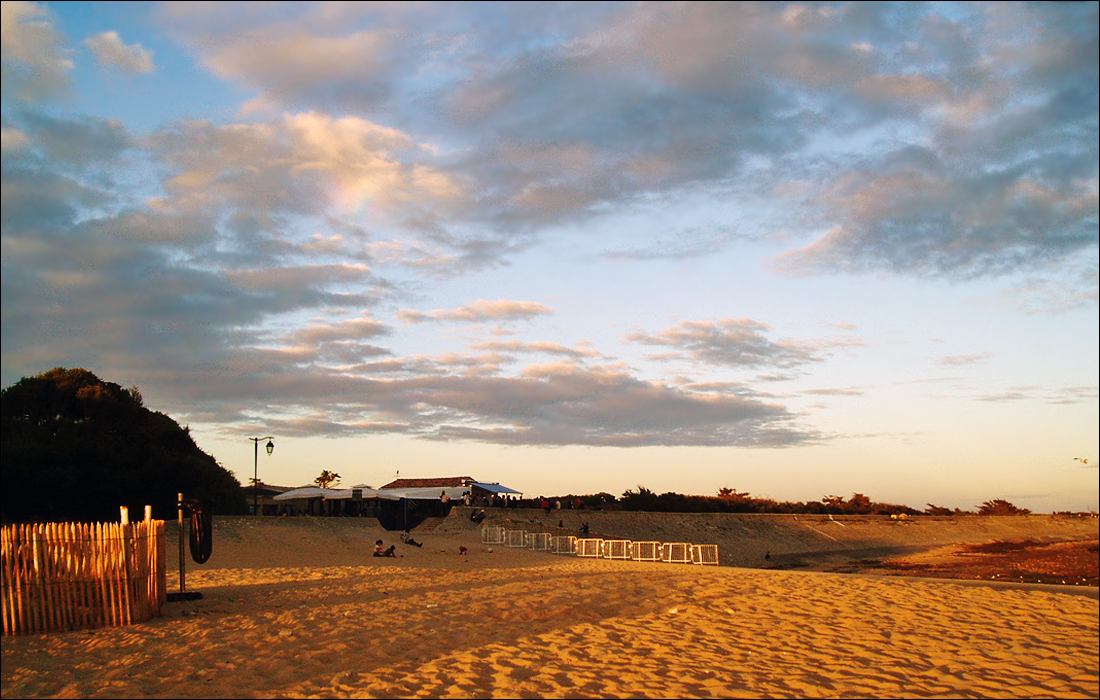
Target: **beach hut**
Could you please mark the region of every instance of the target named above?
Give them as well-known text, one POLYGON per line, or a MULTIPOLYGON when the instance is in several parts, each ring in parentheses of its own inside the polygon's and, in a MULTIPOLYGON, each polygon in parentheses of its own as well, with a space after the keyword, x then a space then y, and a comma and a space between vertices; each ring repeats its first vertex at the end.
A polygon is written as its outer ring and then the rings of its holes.
POLYGON ((255 502, 260 515, 279 515, 286 506, 275 501, 275 497, 287 492, 292 491, 295 487, 272 485, 261 482, 257 484, 241 487, 246 496, 249 507, 249 512, 252 513, 252 507, 255 502))
MULTIPOLYGON (((469 476, 455 476, 451 477, 413 478, 397 479, 381 487, 380 490, 390 492, 401 492, 414 501, 445 501, 453 505, 462 503, 469 493, 474 505, 488 505, 495 497, 499 500, 506 496, 517 498, 522 496, 522 492, 496 483, 481 482, 469 476)), ((439 515, 445 515, 450 506, 438 508, 439 515)))
MULTIPOLYGON (((399 494, 404 500, 400 509, 391 514, 397 519, 399 527, 414 527, 428 517, 445 517, 453 506, 463 504, 468 496, 472 505, 487 506, 494 496, 512 495, 519 496, 521 492, 493 483, 481 482, 470 476, 451 476, 449 477, 407 478, 396 479, 379 488, 380 492, 399 494)), ((380 518, 384 526, 391 526, 380 518)))

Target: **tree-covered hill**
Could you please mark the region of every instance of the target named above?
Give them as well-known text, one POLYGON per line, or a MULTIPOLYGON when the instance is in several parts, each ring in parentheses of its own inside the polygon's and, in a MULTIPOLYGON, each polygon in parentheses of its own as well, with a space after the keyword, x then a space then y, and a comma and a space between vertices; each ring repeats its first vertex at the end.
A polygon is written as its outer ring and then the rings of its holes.
POLYGON ((242 491, 234 475, 197 446, 187 430, 165 415, 145 408, 139 390, 104 381, 88 370, 57 368, 33 377, 25 378, 2 391, 2 508, 4 521, 117 521, 121 504, 129 507, 133 518, 140 519, 145 505, 152 505, 154 517, 170 519, 176 516, 177 493, 212 501, 216 513, 240 513, 247 509, 242 491))

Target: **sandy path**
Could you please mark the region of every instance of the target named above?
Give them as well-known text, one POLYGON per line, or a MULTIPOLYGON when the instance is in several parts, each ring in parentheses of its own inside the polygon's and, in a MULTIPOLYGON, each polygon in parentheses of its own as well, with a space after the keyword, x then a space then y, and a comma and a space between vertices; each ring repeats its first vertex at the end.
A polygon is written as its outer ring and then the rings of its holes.
POLYGON ((393 697, 837 697, 1096 697, 1100 692, 1098 653, 1100 604, 1090 597, 1031 589, 1010 589, 923 580, 572 559, 516 550, 488 553, 480 545, 466 558, 428 546, 403 560, 373 560, 323 538, 313 549, 361 559, 353 565, 209 568, 189 574, 190 586, 205 593, 202 601, 168 604, 164 617, 131 627, 3 639, 2 650, 3 697, 393 697))

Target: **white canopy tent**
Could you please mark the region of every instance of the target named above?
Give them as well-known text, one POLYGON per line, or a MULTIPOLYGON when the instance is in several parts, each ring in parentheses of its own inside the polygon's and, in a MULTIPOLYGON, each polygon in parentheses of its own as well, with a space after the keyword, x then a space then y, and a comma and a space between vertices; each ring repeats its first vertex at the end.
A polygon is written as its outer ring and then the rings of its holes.
POLYGON ((272 500, 281 501, 297 499, 322 498, 331 498, 333 494, 339 493, 339 490, 321 488, 314 486, 304 486, 274 496, 272 500))

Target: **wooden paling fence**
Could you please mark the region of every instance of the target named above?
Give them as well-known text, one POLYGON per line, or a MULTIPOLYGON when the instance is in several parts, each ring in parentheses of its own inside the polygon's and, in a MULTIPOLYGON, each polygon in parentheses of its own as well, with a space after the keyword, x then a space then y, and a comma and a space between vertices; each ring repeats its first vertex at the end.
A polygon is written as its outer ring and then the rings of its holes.
POLYGON ((147 520, 134 523, 52 523, 3 526, 0 541, 2 552, 2 613, 4 635, 24 634, 132 624, 158 616, 166 599, 166 549, 164 520, 147 520))

